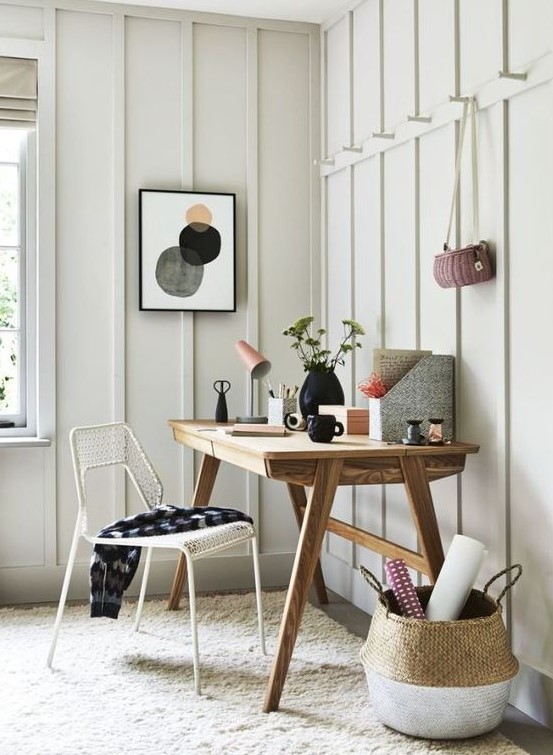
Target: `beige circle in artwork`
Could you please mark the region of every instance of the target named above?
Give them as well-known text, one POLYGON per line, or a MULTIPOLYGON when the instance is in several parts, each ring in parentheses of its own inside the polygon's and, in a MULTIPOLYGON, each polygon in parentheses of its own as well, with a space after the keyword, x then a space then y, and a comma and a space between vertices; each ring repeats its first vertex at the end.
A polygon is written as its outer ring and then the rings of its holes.
POLYGON ((186 220, 188 224, 196 223, 201 224, 210 225, 212 220, 212 212, 203 204, 196 204, 189 208, 186 213, 186 220))

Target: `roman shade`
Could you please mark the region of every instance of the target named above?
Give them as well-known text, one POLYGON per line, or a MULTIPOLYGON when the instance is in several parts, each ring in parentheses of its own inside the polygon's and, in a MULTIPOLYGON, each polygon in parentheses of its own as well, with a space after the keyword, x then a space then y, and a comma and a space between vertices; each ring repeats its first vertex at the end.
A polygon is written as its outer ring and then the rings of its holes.
POLYGON ((37 100, 37 60, 7 57, 0 57, 0 127, 13 127, 33 128, 36 122, 37 100))

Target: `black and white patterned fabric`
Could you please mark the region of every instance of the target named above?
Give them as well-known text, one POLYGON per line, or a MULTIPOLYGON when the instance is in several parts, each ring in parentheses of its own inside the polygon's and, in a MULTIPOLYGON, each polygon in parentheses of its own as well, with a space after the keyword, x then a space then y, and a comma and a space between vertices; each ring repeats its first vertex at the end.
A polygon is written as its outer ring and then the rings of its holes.
MULTIPOLYGON (((120 539, 179 533, 240 521, 253 523, 251 517, 235 509, 212 507, 179 508, 167 505, 163 505, 148 511, 116 521, 100 531, 97 537, 120 539)), ((123 593, 130 585, 139 564, 141 548, 136 546, 95 544, 90 569, 90 588, 91 617, 99 617, 103 616, 116 619, 121 608, 123 593)))

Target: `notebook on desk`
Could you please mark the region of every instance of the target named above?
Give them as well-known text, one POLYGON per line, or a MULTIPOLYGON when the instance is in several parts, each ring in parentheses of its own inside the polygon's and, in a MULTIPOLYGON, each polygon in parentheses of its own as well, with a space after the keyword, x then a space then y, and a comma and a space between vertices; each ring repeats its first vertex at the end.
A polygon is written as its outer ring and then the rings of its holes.
POLYGON ((284 425, 257 424, 243 423, 237 423, 231 426, 225 426, 217 428, 217 432, 224 434, 235 436, 254 436, 277 437, 282 437, 288 434, 284 425))

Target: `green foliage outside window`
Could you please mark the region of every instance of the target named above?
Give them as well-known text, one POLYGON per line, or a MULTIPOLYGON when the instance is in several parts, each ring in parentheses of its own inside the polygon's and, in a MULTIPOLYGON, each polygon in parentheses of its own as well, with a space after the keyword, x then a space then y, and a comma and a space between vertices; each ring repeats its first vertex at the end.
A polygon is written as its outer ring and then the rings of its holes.
POLYGON ((15 399, 13 392, 15 385, 14 379, 16 374, 17 366, 16 340, 10 331, 14 328, 17 312, 17 289, 13 281, 6 271, 6 256, 8 257, 8 264, 15 265, 17 261, 15 253, 10 253, 9 255, 0 255, 0 411, 9 413, 15 399))

